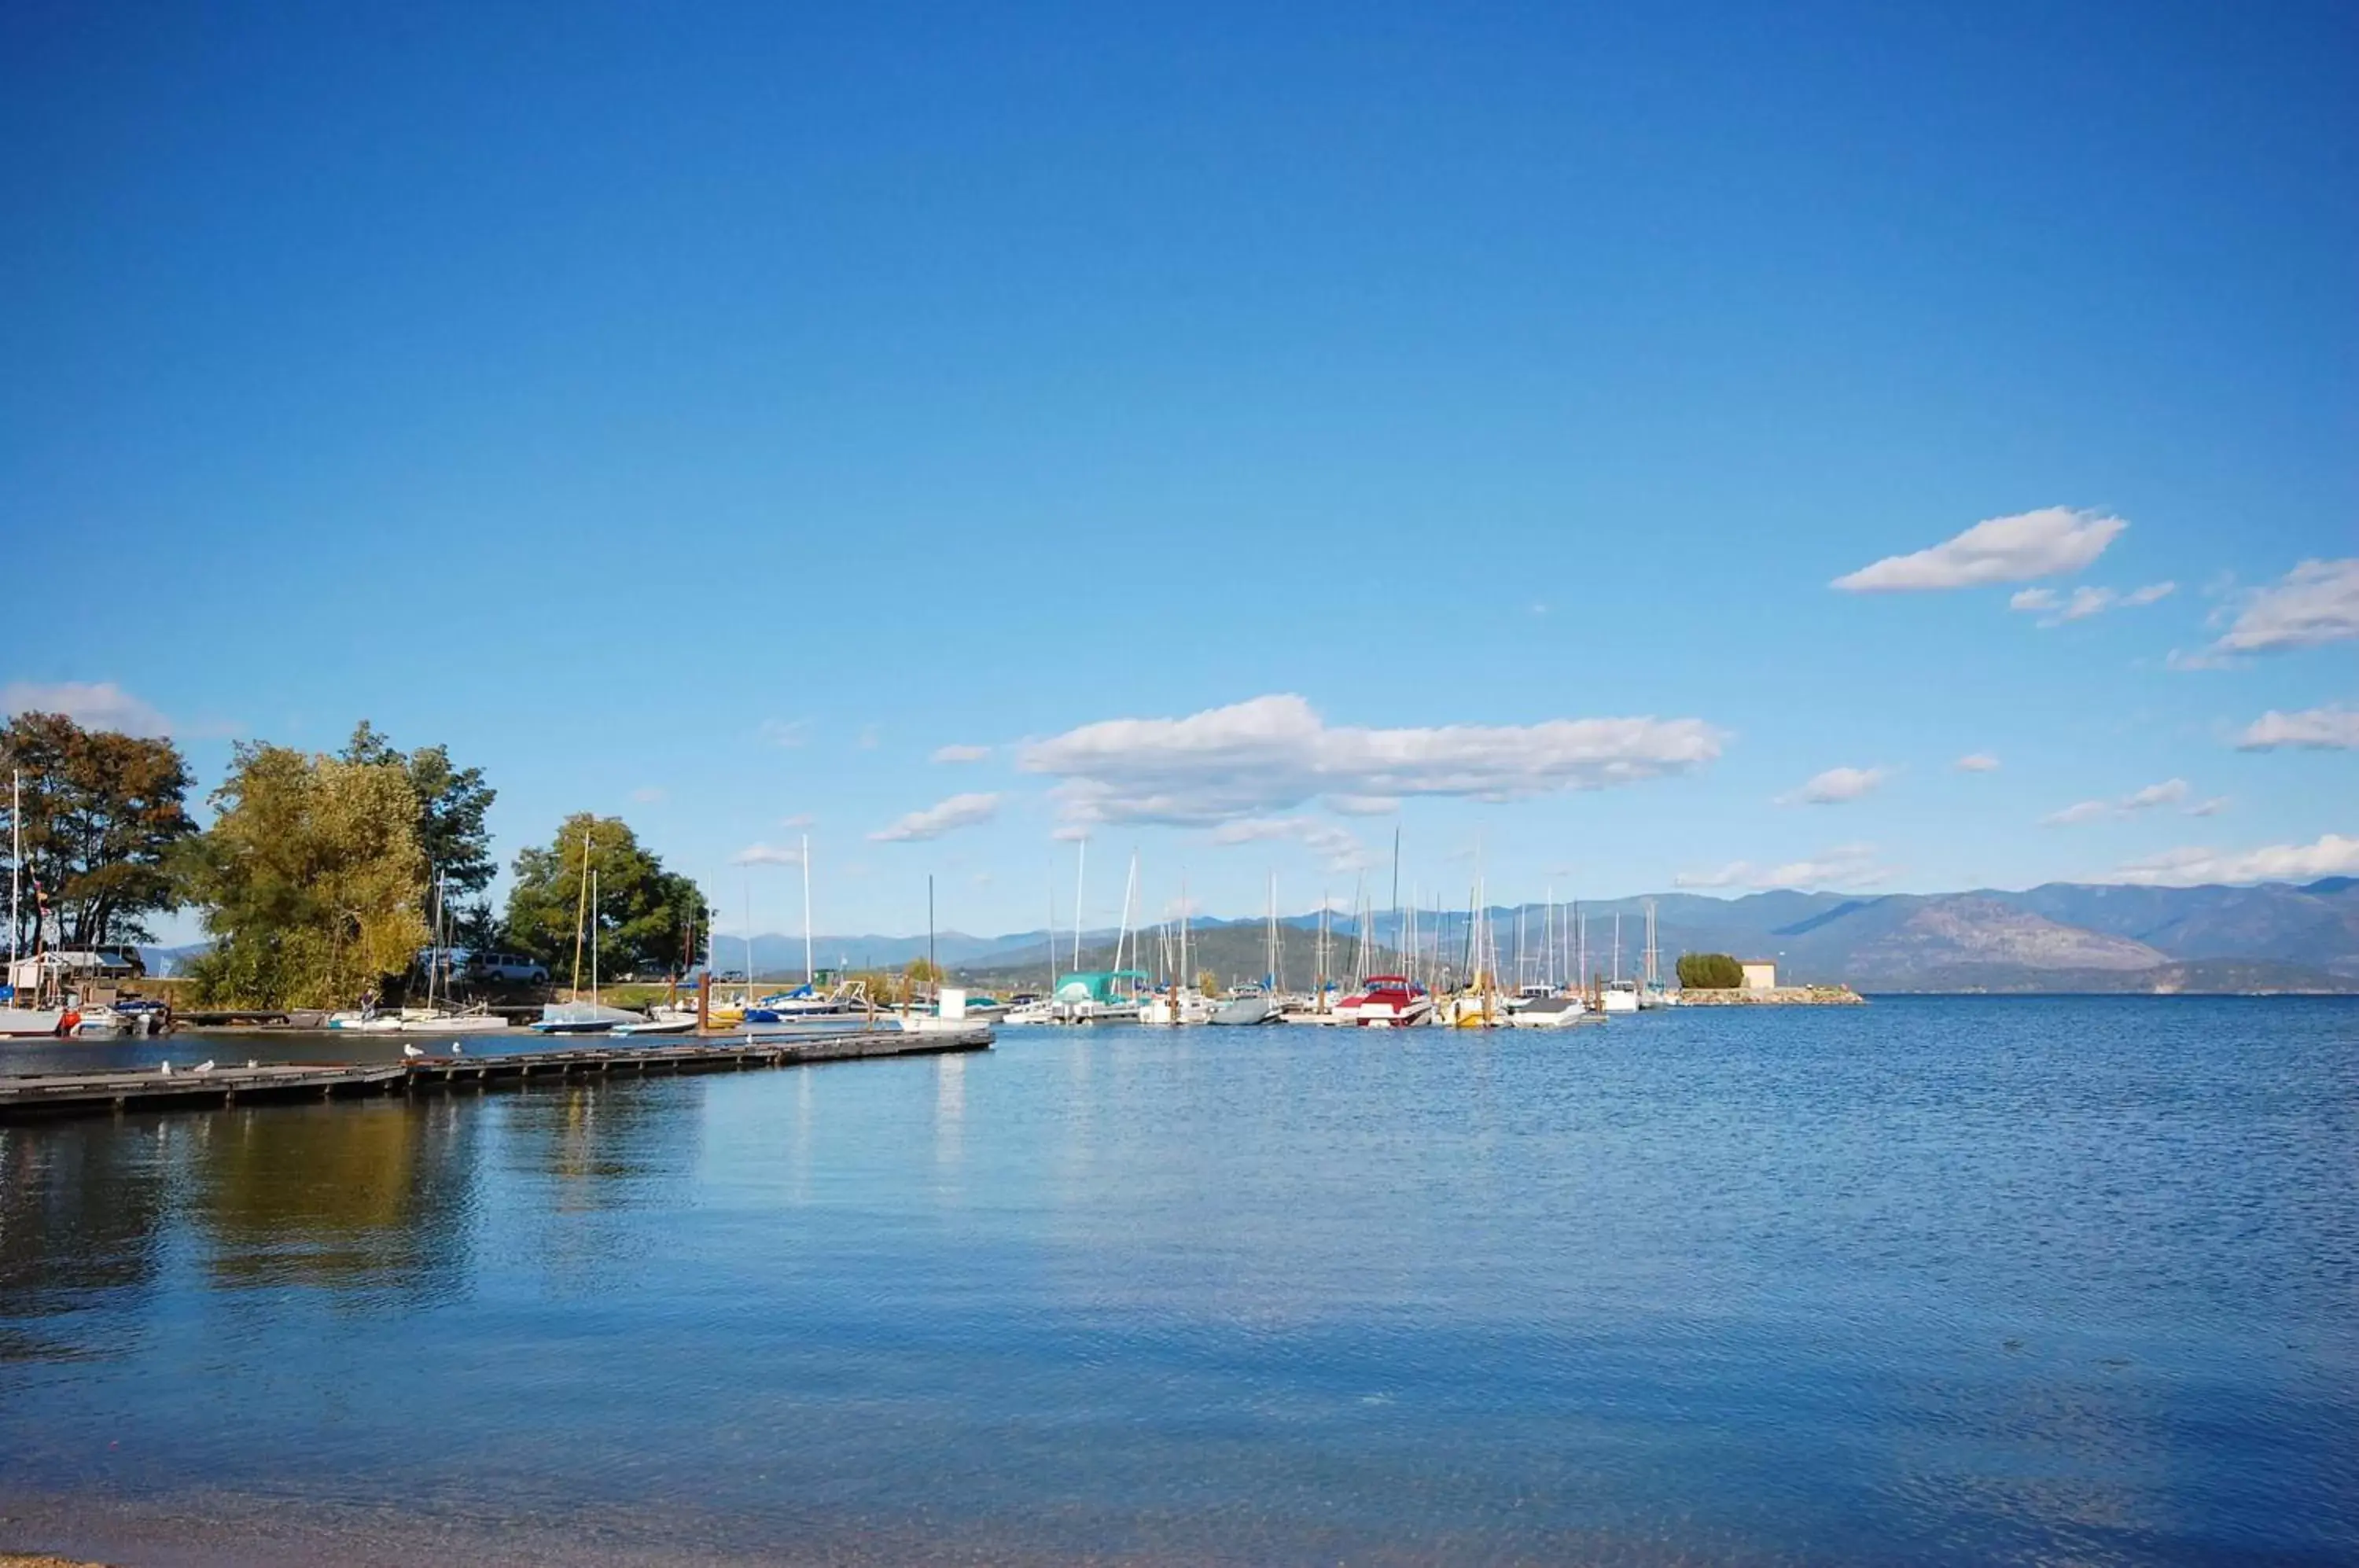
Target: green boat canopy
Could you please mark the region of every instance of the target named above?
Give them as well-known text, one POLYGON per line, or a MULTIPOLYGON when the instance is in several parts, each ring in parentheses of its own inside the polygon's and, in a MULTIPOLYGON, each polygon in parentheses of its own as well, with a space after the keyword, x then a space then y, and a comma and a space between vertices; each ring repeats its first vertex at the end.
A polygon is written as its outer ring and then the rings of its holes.
POLYGON ((1144 972, 1134 970, 1106 972, 1079 972, 1060 976, 1054 993, 1054 1000, 1106 1003, 1125 999, 1150 981, 1144 972))

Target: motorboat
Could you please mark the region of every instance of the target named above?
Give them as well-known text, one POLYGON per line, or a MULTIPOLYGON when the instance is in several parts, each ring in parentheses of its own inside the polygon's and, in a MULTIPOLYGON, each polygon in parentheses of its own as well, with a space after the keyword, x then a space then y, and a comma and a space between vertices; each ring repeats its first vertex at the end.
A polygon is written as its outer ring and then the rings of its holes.
POLYGON ((1641 1009, 1641 999, 1638 985, 1633 981, 1611 981, 1604 985, 1600 996, 1601 1011, 1608 1015, 1621 1013, 1635 1014, 1641 1009))
POLYGON ((1516 1008, 1506 1014, 1505 1021, 1512 1028, 1540 1029, 1564 1028, 1604 1021, 1603 1014, 1592 1012, 1579 996, 1548 996, 1523 998, 1516 1008))
POLYGON ((1156 1026, 1199 1025, 1211 1021, 1216 1009, 1214 1004, 1192 989, 1177 988, 1142 998, 1138 1004, 1138 1022, 1156 1026))
POLYGON ((1423 985, 1399 975, 1369 975, 1358 991, 1345 996, 1335 1005, 1335 1013, 1346 1022, 1362 1027, 1408 1027, 1424 1022, 1433 1010, 1433 999, 1423 985))
POLYGON ((1214 1008, 1206 1021, 1212 1025, 1227 1027, 1252 1026, 1280 1021, 1283 1007, 1277 997, 1258 987, 1251 987, 1241 991, 1214 1008))
POLYGON ((0 1038, 27 1038, 54 1037, 60 1034, 66 1009, 60 1007, 27 1007, 11 1005, 0 1007, 0 1038))

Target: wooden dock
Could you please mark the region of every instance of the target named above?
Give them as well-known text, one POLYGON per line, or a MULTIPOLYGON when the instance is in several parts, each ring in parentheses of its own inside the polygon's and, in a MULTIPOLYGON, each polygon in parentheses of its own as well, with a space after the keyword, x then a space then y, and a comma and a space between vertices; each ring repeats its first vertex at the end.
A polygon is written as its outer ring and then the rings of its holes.
POLYGON ((144 1110, 214 1108, 232 1105, 486 1090, 549 1083, 748 1070, 887 1057, 940 1054, 989 1049, 994 1040, 988 1028, 954 1032, 862 1031, 816 1035, 708 1040, 658 1045, 596 1046, 477 1056, 432 1055, 393 1063, 218 1065, 205 1072, 185 1067, 0 1076, 0 1122, 144 1110))

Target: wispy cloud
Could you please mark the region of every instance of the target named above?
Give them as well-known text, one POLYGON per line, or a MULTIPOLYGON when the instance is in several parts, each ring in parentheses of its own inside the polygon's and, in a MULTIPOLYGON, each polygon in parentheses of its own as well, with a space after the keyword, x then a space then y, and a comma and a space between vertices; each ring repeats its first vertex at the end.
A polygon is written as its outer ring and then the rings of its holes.
POLYGON ((763 842, 757 842, 741 850, 731 857, 731 864, 740 866, 799 866, 804 861, 799 845, 775 845, 763 842))
POLYGON ((2049 507, 2022 514, 1984 520, 1940 544, 1908 554, 1887 557, 1833 581, 1832 587, 1847 592, 1930 591, 2024 582, 2079 571, 2093 562, 2128 525, 2122 518, 2063 507, 2049 507))
POLYGON ((2182 847, 2129 862, 2116 871, 2110 880, 2132 884, 2181 886, 2205 883, 2307 882, 2328 877, 2359 874, 2359 837, 2328 833, 2310 844, 2285 844, 2242 851, 2223 851, 2208 847, 2182 847))
POLYGON ((668 792, 664 788, 656 786, 643 786, 632 790, 630 797, 633 801, 642 804, 654 804, 663 802, 668 797, 668 792))
POLYGON ((1889 778, 1892 770, 1880 767, 1862 768, 1840 767, 1822 771, 1792 791, 1777 797, 1774 803, 1781 805, 1826 805, 1846 803, 1859 800, 1881 787, 1889 778))
POLYGON ((814 824, 815 819, 810 813, 798 813, 782 819, 780 824, 790 829, 806 830, 814 824))
POLYGON ((992 749, 989 746, 951 744, 938 747, 930 756, 930 761, 937 764, 967 764, 984 761, 991 756, 992 749))
POLYGON ((1294 817, 1248 819, 1223 823, 1212 835, 1215 843, 1230 844, 1282 840, 1297 841, 1322 860, 1329 870, 1340 872, 1364 870, 1374 863, 1369 852, 1352 833, 1336 824, 1299 816, 1294 817))
POLYGON ((2011 611, 2040 614, 2039 626, 2051 627, 2096 615, 2110 609, 2139 607, 2158 602, 2177 591, 2175 583, 2162 581, 2123 593, 2111 588, 2086 585, 2074 588, 2069 595, 2060 595, 2056 590, 2040 586, 2018 591, 2008 599, 2011 611))
MULTIPOLYGON (((2332 560, 2308 560, 2298 564, 2277 583, 2248 593, 2228 629, 2210 646, 2214 658, 2312 647, 2359 637, 2359 557, 2332 560)), ((2180 667, 2197 667, 2192 659, 2180 667)))
POLYGON ((2286 747, 2324 750, 2359 749, 2359 708, 2332 704, 2313 709, 2288 713, 2271 710, 2246 728, 2237 741, 2239 749, 2257 751, 2286 747))
POLYGON ((1301 696, 1279 693, 1179 718, 1123 718, 1092 724, 1022 748, 1019 767, 1062 779, 1057 789, 1068 829, 1117 822, 1201 826, 1280 813, 1320 796, 1348 802, 1407 796, 1458 796, 1496 801, 1627 784, 1691 770, 1717 758, 1725 736, 1700 719, 1615 718, 1557 719, 1527 725, 1381 729, 1330 725, 1301 696))
POLYGON ((107 731, 141 738, 167 737, 173 733, 173 724, 161 712, 113 682, 73 682, 42 683, 18 681, 0 688, 0 706, 10 718, 31 712, 63 714, 87 729, 107 731))
MULTIPOLYGON (((2136 789, 2116 800, 2085 800, 2041 817, 2039 825, 2054 827, 2074 825, 2109 818, 2126 816, 2176 805, 2187 800, 2191 789, 2184 779, 2174 778, 2136 789)), ((2201 816, 2214 815, 2227 808, 2227 797, 2215 797, 2186 809, 2185 814, 2201 816)))
POLYGON ((1971 773, 1986 773, 1999 770, 2002 765, 2000 759, 1991 753, 1977 752, 1961 757, 1953 766, 1957 770, 1971 773))
POLYGON ((890 824, 867 835, 872 841, 888 843, 932 840, 956 830, 987 822, 995 817, 1001 797, 995 793, 962 793, 950 798, 931 807, 905 815, 890 824))
POLYGON ((1675 886, 1692 888, 1743 887, 1753 888, 1835 887, 1852 887, 1874 886, 1889 878, 1895 868, 1881 862, 1873 844, 1857 842, 1834 847, 1810 858, 1769 866, 1739 860, 1710 871, 1680 873, 1674 879, 1675 886))
POLYGON ((788 721, 772 718, 762 721, 756 732, 759 738, 772 745, 785 748, 794 748, 803 746, 809 739, 810 726, 808 721, 800 720, 788 721))

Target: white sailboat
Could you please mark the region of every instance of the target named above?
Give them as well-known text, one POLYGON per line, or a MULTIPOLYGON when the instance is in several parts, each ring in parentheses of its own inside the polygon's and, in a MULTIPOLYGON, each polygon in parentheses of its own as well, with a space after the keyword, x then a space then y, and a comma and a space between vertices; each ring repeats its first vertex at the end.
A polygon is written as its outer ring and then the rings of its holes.
POLYGON ((9 953, 5 1006, 0 1006, 0 1037, 21 1038, 60 1035, 66 1010, 61 1007, 46 1007, 41 980, 44 972, 38 957, 29 961, 19 960, 18 944, 21 913, 21 869, 23 860, 21 822, 21 772, 12 773, 11 816, 12 835, 9 953), (31 1006, 25 1006, 27 979, 31 980, 31 1006))

